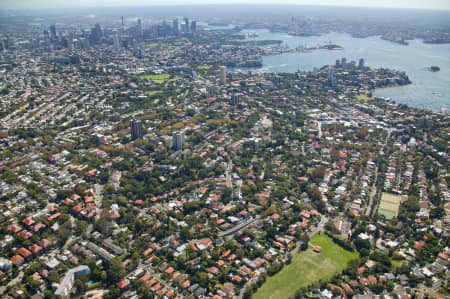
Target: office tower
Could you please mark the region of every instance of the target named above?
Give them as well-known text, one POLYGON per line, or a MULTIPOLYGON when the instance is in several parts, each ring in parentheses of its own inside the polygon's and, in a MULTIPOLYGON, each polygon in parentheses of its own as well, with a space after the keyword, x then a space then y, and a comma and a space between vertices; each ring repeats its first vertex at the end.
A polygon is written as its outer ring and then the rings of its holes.
POLYGON ((189 33, 190 32, 189 27, 190 23, 189 25, 189 18, 185 17, 187 18, 184 18, 185 24, 184 23, 185 27, 185 33, 189 33))
POLYGON ((133 119, 131 122, 131 139, 133 140, 138 139, 143 137, 143 133, 142 124, 140 121, 133 119))
POLYGON ((193 80, 197 80, 198 78, 197 72, 196 71, 192 71, 192 74, 193 80))
POLYGON ((69 37, 66 41, 67 41, 67 49, 70 51, 68 52, 72 52, 73 48, 73 39, 69 37))
POLYGON ((173 147, 175 150, 179 150, 183 149, 185 141, 185 138, 184 131, 178 131, 174 133, 173 134, 173 147))
POLYGON ((117 34, 113 36, 113 40, 114 48, 117 52, 118 51, 120 50, 120 44, 118 35, 117 34))
POLYGON ((336 60, 335 67, 338 68, 341 66, 340 60, 338 60, 340 59, 336 60))
POLYGON ((50 39, 50 34, 48 30, 44 30, 44 38, 46 39, 50 39))
POLYGON ((313 70, 313 76, 316 77, 317 77, 317 71, 318 71, 317 67, 314 67, 313 70))
POLYGON ((56 28, 55 24, 51 24, 53 25, 50 25, 50 38, 52 39, 56 39, 56 28))
POLYGON ((143 32, 142 20, 140 19, 138 19, 137 24, 137 30, 138 36, 142 36, 143 32))
POLYGON ((334 86, 334 68, 330 66, 328 68, 328 79, 331 86, 334 86))
POLYGON ((364 68, 364 60, 362 57, 359 61, 358 68, 361 68, 359 69, 364 68))
POLYGON ((191 24, 191 28, 190 32, 193 34, 195 34, 197 31, 197 25, 196 21, 192 21, 191 24))
POLYGON ((102 36, 102 30, 100 24, 96 24, 94 28, 91 29, 90 42, 93 44, 95 44, 99 42, 102 36))
POLYGON ((173 33, 174 35, 178 35, 179 33, 179 24, 178 19, 174 19, 173 22, 173 33))
POLYGON ((346 68, 346 58, 342 58, 341 61, 341 66, 342 68, 346 68))
POLYGON ((226 68, 225 66, 221 66, 220 69, 220 84, 222 84, 222 85, 226 83, 226 68))
POLYGON ((239 104, 241 100, 242 94, 240 93, 233 93, 231 99, 231 104, 235 106, 239 104))

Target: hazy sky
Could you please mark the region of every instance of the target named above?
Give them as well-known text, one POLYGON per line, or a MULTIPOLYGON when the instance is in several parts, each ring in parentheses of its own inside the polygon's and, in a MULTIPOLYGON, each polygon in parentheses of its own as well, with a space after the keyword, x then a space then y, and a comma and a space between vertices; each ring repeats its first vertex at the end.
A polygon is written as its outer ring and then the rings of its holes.
POLYGON ((427 9, 450 10, 450 0, 0 0, 0 9, 35 9, 81 7, 116 6, 139 6, 158 5, 201 4, 229 4, 240 3, 263 4, 297 4, 320 5, 355 6, 391 7, 400 8, 422 8, 427 9))

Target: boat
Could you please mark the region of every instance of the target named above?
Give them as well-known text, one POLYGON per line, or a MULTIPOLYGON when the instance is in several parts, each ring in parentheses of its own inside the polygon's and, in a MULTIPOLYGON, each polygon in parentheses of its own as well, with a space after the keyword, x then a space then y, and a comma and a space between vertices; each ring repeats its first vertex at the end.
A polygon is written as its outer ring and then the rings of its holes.
POLYGON ((438 66, 432 66, 428 67, 428 70, 432 72, 438 72, 440 71, 440 67, 438 66))

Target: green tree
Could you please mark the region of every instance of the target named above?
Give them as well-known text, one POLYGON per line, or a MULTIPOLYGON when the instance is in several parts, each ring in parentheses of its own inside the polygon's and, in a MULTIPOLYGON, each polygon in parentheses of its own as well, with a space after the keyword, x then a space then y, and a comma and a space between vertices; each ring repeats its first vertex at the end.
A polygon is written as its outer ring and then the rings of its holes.
POLYGON ((108 262, 108 270, 107 268, 108 281, 112 283, 116 283, 122 279, 122 278, 125 274, 125 270, 120 258, 116 257, 115 257, 108 262))

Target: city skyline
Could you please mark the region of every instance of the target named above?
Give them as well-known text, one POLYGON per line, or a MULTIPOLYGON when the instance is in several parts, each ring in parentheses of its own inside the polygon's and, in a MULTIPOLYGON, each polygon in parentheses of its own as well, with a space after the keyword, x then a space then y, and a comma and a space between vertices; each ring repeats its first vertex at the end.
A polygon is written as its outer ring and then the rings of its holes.
POLYGON ((442 10, 450 10, 450 2, 443 0, 432 0, 425 2, 418 0, 401 0, 393 2, 388 0, 366 0, 362 1, 354 0, 302 0, 298 1, 292 0, 281 0, 277 1, 271 0, 232 0, 228 1, 218 0, 211 1, 199 0, 186 1, 186 0, 151 1, 151 2, 140 0, 131 0, 125 2, 121 0, 101 0, 93 2, 86 0, 75 1, 67 0, 45 0, 41 1, 35 0, 4 0, 0 5, 0 10, 15 9, 27 9, 74 8, 133 6, 189 5, 222 4, 269 4, 292 5, 307 5, 330 6, 374 7, 397 8, 423 9, 442 10))

